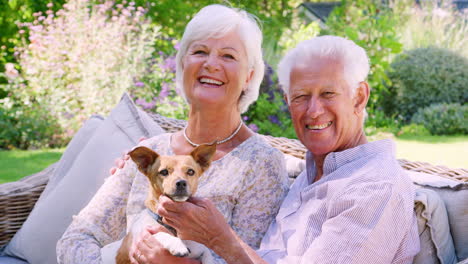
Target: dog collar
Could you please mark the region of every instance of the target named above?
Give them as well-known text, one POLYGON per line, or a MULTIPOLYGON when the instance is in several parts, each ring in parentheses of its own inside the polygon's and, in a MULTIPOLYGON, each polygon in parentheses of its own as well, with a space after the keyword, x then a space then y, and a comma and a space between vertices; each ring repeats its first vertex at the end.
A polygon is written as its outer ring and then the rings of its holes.
POLYGON ((151 209, 146 208, 147 211, 150 216, 154 218, 157 222, 163 226, 168 230, 175 236, 177 236, 177 231, 172 227, 166 224, 162 221, 163 219, 164 218, 159 215, 150 210, 151 209))

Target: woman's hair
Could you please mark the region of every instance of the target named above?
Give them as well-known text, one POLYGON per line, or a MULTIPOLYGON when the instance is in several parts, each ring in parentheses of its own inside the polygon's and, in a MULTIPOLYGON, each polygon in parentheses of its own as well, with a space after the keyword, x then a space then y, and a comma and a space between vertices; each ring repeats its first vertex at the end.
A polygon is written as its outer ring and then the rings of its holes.
POLYGON ((299 43, 296 47, 288 52, 282 59, 278 65, 278 76, 279 82, 285 94, 289 97, 290 74, 294 66, 303 64, 315 58, 329 58, 339 60, 343 68, 342 70, 345 80, 354 93, 360 82, 365 81, 368 75, 370 68, 369 63, 369 59, 364 49, 359 46, 352 41, 336 36, 320 36, 299 43))
POLYGON ((248 62, 249 70, 253 70, 253 75, 246 89, 242 94, 239 100, 238 107, 241 113, 245 112, 250 104, 258 98, 259 88, 264 75, 264 65, 261 48, 262 42, 262 33, 258 25, 255 17, 245 11, 221 5, 215 4, 203 7, 187 25, 180 44, 179 50, 176 56, 176 83, 177 87, 182 93, 185 99, 190 103, 186 98, 183 83, 183 76, 182 61, 187 52, 188 48, 193 41, 204 40, 210 38, 220 38, 234 30, 238 33, 245 48, 248 62))

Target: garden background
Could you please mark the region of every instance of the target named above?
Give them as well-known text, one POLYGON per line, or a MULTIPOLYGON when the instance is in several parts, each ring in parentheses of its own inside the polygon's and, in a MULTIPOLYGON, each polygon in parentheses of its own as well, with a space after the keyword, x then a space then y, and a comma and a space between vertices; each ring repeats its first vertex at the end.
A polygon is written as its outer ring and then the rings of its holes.
POLYGON ((84 121, 92 114, 106 115, 117 103, 122 93, 127 91, 138 106, 145 110, 180 119, 186 119, 187 107, 174 85, 175 71, 175 54, 185 25, 200 8, 210 3, 222 3, 242 8, 258 17, 264 33, 263 53, 267 67, 259 98, 242 117, 252 130, 259 133, 292 138, 296 137, 277 81, 276 66, 282 55, 299 42, 314 36, 332 34, 349 38, 367 50, 371 61, 371 71, 368 80, 372 90, 365 130, 371 140, 390 137, 397 140, 397 157, 417 161, 426 161, 436 165, 468 168, 468 8, 461 8, 464 1, 360 0, 339 2, 325 21, 308 19, 301 0, 235 0, 228 2, 201 0, 196 1, 168 0, 102 1, 98 0, 0 0, 0 183, 15 180, 35 172, 58 160, 68 142, 84 121))

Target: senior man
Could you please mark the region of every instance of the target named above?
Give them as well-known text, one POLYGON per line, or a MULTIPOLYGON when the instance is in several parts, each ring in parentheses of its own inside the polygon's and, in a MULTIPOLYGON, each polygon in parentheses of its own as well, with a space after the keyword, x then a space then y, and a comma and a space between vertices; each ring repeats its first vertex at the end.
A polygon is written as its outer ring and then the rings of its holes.
MULTIPOLYGON (((306 169, 294 182, 277 215, 266 234, 258 251, 254 251, 238 238, 213 205, 206 199, 192 199, 190 203, 177 203, 163 197, 158 212, 168 224, 174 227, 182 238, 197 241, 211 248, 229 263, 410 263, 419 250, 419 241, 413 205, 414 191, 411 182, 396 160, 394 143, 390 140, 367 142, 363 127, 370 90, 366 80, 369 70, 369 60, 364 50, 352 41, 333 36, 321 36, 301 43, 284 57, 279 65, 279 77, 291 114, 298 138, 307 148, 306 169)), ((148 235, 148 243, 155 243, 148 235)), ((148 229, 152 234, 156 230, 148 229)))

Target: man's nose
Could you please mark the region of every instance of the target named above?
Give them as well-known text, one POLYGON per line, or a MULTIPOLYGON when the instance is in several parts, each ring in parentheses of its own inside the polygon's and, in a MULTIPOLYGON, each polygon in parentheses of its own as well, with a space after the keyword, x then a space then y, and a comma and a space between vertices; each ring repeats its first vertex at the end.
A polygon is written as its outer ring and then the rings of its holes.
POLYGON ((323 102, 317 98, 313 97, 312 96, 308 103, 307 114, 308 116, 314 119, 318 117, 322 114, 324 113, 323 102))

